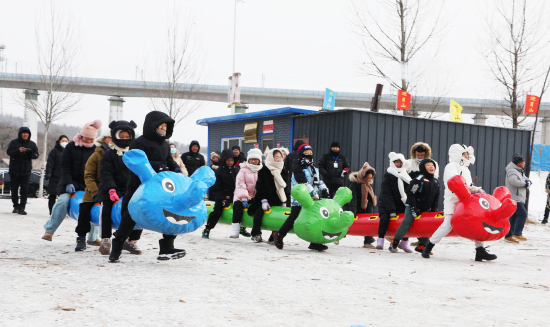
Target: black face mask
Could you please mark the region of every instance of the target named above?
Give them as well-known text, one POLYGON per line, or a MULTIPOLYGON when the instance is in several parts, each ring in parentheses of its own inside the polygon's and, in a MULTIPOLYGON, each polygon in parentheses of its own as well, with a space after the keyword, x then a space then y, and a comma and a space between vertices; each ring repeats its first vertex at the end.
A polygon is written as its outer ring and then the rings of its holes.
POLYGON ((330 151, 332 156, 335 157, 339 156, 340 152, 341 151, 331 151, 333 150, 330 151))
POLYGON ((311 160, 313 159, 313 155, 305 155, 304 153, 303 158, 311 160))
POLYGON ((133 141, 133 139, 118 139, 114 138, 113 140, 112 138, 113 143, 120 148, 124 148, 122 149, 129 147, 130 145, 133 141))

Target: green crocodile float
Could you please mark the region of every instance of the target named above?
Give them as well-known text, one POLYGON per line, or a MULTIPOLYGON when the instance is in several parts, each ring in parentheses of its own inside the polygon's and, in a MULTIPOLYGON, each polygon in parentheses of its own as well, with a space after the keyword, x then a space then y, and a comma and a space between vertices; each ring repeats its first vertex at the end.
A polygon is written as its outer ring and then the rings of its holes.
MULTIPOLYGON (((342 206, 352 200, 352 191, 344 187, 338 189, 334 199, 325 199, 314 201, 311 197, 305 185, 299 184, 292 188, 292 196, 303 206, 291 232, 307 242, 323 244, 337 241, 343 238, 354 221, 354 216, 352 212, 347 211, 343 211, 342 206)), ((265 212, 262 222, 262 230, 278 231, 290 214, 290 208, 282 207, 271 207, 271 210, 265 212)), ((233 215, 232 204, 229 207, 225 208, 219 221, 220 223, 231 224, 233 215)), ((241 226, 248 227, 253 227, 253 217, 244 211, 241 226)), ((206 202, 207 210, 208 214, 213 211, 214 202, 206 202)))

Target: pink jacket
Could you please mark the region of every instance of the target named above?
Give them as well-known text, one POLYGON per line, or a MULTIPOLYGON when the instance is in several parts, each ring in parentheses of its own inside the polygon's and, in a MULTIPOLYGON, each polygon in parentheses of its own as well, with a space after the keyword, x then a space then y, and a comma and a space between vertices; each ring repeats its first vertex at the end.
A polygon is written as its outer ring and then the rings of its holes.
POLYGON ((248 168, 247 163, 240 163, 240 170, 236 178, 236 189, 235 189, 233 201, 248 201, 254 197, 256 192, 255 187, 258 177, 258 173, 253 172, 248 168))

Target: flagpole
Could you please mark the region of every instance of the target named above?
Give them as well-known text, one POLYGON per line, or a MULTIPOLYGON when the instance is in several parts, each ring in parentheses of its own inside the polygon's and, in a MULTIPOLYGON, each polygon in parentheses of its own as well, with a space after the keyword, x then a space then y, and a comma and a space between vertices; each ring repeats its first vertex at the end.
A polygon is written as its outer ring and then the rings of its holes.
POLYGON ((236 48, 236 29, 237 11, 237 1, 239 0, 235 0, 234 13, 234 31, 233 50, 233 62, 232 73, 235 73, 235 66, 236 48))

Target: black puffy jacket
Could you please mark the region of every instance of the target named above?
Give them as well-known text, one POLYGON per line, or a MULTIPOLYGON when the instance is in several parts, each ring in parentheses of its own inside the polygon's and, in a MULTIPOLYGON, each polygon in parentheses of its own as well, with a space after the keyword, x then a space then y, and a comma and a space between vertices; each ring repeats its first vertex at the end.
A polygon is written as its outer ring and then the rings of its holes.
POLYGON ((84 191, 86 187, 84 179, 86 162, 95 151, 95 145, 89 148, 82 146, 76 146, 75 141, 70 141, 63 151, 61 162, 61 179, 57 188, 57 194, 60 195, 66 193, 66 186, 70 184, 74 185, 76 191, 84 191))
POLYGON ((215 171, 216 181, 214 185, 209 189, 209 194, 212 199, 217 200, 229 200, 229 202, 233 202, 234 193, 236 186, 236 177, 239 171, 240 171, 240 167, 234 165, 230 167, 226 166, 225 160, 229 158, 234 158, 235 161, 237 157, 231 150, 227 149, 222 151, 221 166, 215 171))
MULTIPOLYGON (((381 186, 381 191, 378 197, 378 202, 379 212, 388 214, 393 213, 404 213, 405 209, 405 205, 401 199, 401 195, 399 191, 398 184, 398 177, 386 172, 383 179, 381 186)), ((406 191, 408 184, 404 182, 404 187, 406 191)))
POLYGON ((319 159, 318 164, 319 171, 325 184, 329 185, 333 185, 344 186, 344 178, 342 175, 343 169, 346 168, 349 174, 351 167, 346 157, 339 152, 335 153, 331 151, 323 156, 319 159), (335 161, 338 165, 338 168, 335 168, 335 161))
POLYGON ((61 162, 62 154, 64 149, 57 141, 55 146, 50 152, 48 156, 46 168, 46 177, 49 181, 48 188, 48 193, 52 195, 57 195, 57 187, 61 178, 61 162))
POLYGON ((190 176, 199 168, 206 165, 205 159, 203 155, 199 153, 200 149, 200 145, 198 141, 194 140, 190 144, 188 152, 182 154, 181 158, 184 164, 187 169, 189 176, 190 176), (192 151, 192 145, 197 145, 199 149, 196 153, 192 151))
POLYGON ((9 157, 10 155, 9 169, 9 173, 14 175, 23 176, 30 176, 32 169, 32 160, 39 158, 38 149, 35 143, 31 139, 31 130, 27 127, 20 127, 18 134, 18 138, 11 141, 6 151, 9 157), (20 136, 24 132, 29 133, 29 136, 27 140, 25 140, 20 136), (23 152, 19 150, 21 147, 29 149, 23 152))
MULTIPOLYGON (((256 193, 255 197, 251 200, 249 209, 247 213, 251 216, 257 211, 255 210, 261 209, 261 200, 266 199, 270 206, 281 206, 282 203, 277 193, 276 185, 275 180, 273 175, 268 167, 264 165, 258 172, 258 177, 255 188, 256 188, 256 193)), ((284 167, 281 171, 281 177, 286 181, 288 178, 288 172, 284 167)))
POLYGON ((362 191, 362 184, 355 182, 351 182, 348 188, 352 191, 352 198, 349 203, 343 206, 343 210, 353 212, 355 216, 360 213, 375 213, 375 208, 373 205, 373 200, 370 194, 368 194, 368 203, 366 209, 361 209, 362 191))
POLYGON ((410 185, 406 188, 407 196, 407 204, 416 207, 421 212, 433 212, 438 211, 438 207, 440 191, 440 187, 438 179, 433 176, 435 175, 427 173, 425 166, 426 162, 432 162, 437 165, 432 159, 423 159, 419 166, 420 170, 418 176, 411 181, 410 185))
POLYGON ((99 186, 98 197, 99 201, 104 201, 110 198, 109 191, 111 189, 115 189, 119 197, 123 197, 126 191, 130 171, 127 166, 123 163, 122 159, 123 157, 118 155, 116 150, 107 149, 101 158, 100 165, 100 172, 101 182, 99 186))

